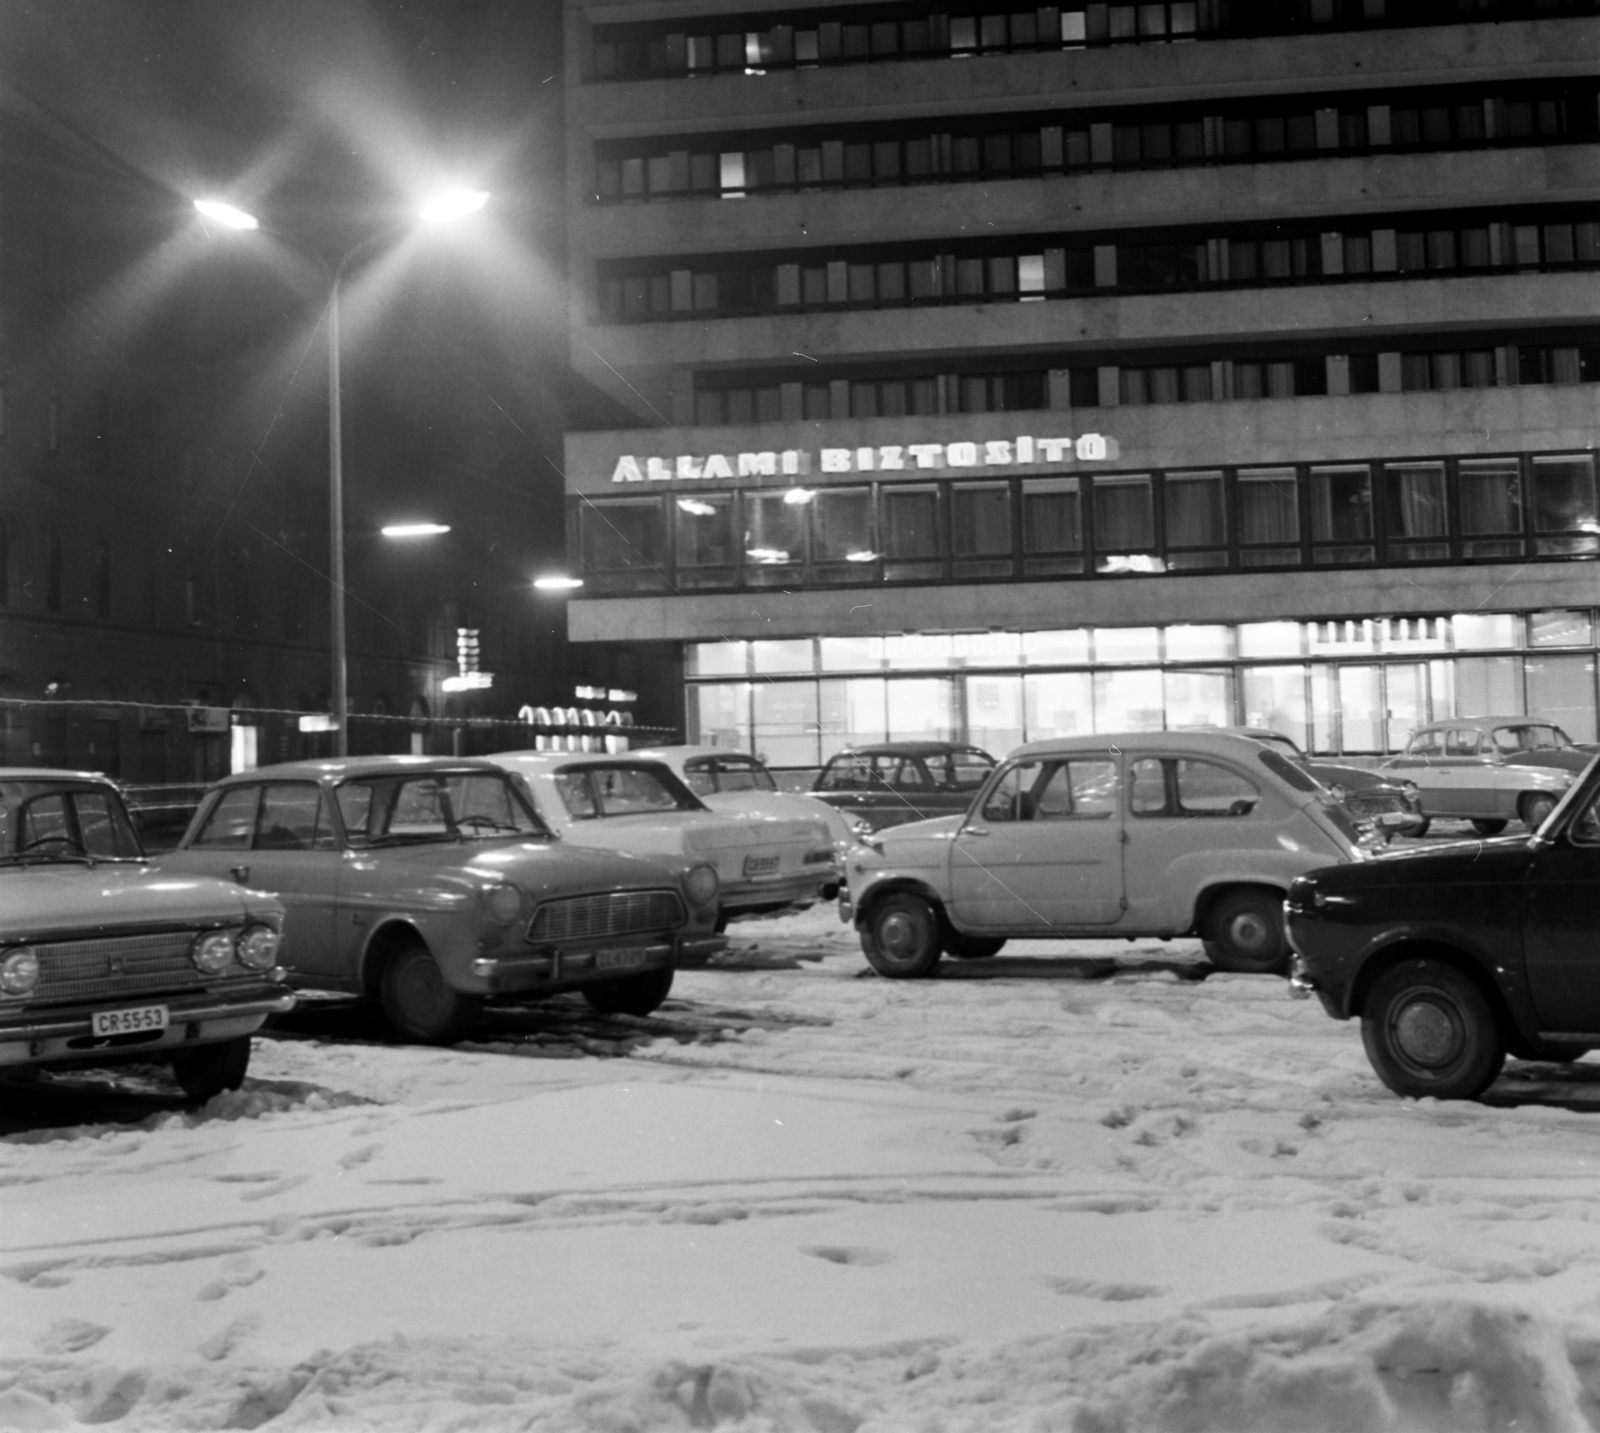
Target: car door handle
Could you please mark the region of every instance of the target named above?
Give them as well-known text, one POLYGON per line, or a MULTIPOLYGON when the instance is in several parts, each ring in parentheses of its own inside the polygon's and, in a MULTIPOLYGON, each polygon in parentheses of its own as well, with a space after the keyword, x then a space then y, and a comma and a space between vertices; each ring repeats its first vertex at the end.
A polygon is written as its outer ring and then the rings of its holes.
POLYGON ((250 869, 249 865, 236 865, 229 868, 229 872, 238 884, 244 885, 248 882, 250 869))
POLYGON ((979 826, 968 825, 962 828, 960 834, 965 835, 984 837, 988 837, 992 834, 990 828, 979 826))

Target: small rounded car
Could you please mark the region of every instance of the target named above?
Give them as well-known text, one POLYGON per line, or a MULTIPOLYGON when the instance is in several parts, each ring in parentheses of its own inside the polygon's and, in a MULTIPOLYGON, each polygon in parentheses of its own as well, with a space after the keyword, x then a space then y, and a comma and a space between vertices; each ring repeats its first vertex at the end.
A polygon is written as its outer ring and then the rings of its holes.
POLYGON ((1359 1019, 1368 1060, 1384 1085, 1404 1096, 1467 1099, 1479 1095, 1497 1078, 1507 1057, 1564 1063, 1600 1046, 1600 964, 1595 957, 1595 910, 1600 907, 1600 761, 1593 761, 1532 834, 1460 841, 1391 852, 1360 866, 1335 866, 1306 873, 1293 882, 1285 904, 1293 952, 1289 989, 1298 998, 1317 998, 1328 1015, 1339 1020, 1359 1019))
POLYGON ((394 1031, 413 1041, 443 1045, 461 1040, 477 1026, 486 1002, 578 991, 600 1013, 647 1015, 667 998, 679 961, 709 953, 726 943, 713 932, 717 873, 708 863, 662 863, 559 841, 506 772, 486 760, 381 756, 287 763, 235 774, 213 785, 176 850, 160 861, 162 871, 219 876, 278 895, 286 909, 281 957, 295 986, 376 999, 394 1031))
POLYGON ((1288 735, 1269 728, 1253 727, 1222 728, 1272 745, 1330 791, 1357 823, 1369 823, 1387 842, 1397 836, 1421 836, 1427 833, 1429 822, 1422 812, 1417 785, 1408 779, 1391 777, 1372 769, 1310 757, 1288 735))
POLYGON ((930 975, 943 954, 969 959, 994 956, 1008 939, 1201 936, 1211 964, 1221 970, 1281 973, 1287 963, 1281 902, 1295 876, 1331 862, 1367 860, 1360 831, 1330 794, 1283 755, 1258 741, 1212 730, 1087 735, 1028 743, 1010 753, 962 813, 878 832, 873 849, 851 857, 850 878, 862 948, 871 966, 885 977, 908 978, 930 975))
POLYGON ((48 769, 0 769, 0 1072, 166 1062, 186 1095, 199 1101, 242 1084, 251 1055, 251 1036, 269 1017, 294 1007, 277 957, 285 907, 273 897, 203 876, 177 878, 154 870, 145 856, 117 786, 100 774, 48 769))
POLYGON ((811 794, 873 830, 967 810, 973 795, 995 768, 995 758, 979 747, 940 741, 900 741, 863 745, 845 749, 831 758, 813 783, 811 794))
POLYGON ((616 754, 539 751, 500 752, 485 758, 517 776, 541 817, 569 844, 710 864, 718 876, 716 927, 722 931, 732 919, 798 911, 839 895, 840 873, 831 833, 822 815, 810 812, 716 811, 709 809, 663 760, 632 752, 616 754))
POLYGON ((1576 745, 1556 723, 1524 716, 1453 718, 1422 727, 1411 734, 1405 751, 1385 761, 1379 769, 1386 775, 1415 783, 1425 817, 1468 818, 1481 836, 1497 835, 1515 818, 1532 830, 1539 826, 1595 752, 1576 745))

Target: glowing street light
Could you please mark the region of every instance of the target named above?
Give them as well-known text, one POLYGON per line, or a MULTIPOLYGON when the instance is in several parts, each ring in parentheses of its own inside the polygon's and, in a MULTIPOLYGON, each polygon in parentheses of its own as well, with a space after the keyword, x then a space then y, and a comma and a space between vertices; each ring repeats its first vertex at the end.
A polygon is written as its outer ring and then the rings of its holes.
MULTIPOLYGON (((342 423, 340 364, 340 288, 345 270, 358 254, 394 231, 395 225, 385 225, 351 247, 331 269, 328 306, 330 583, 331 700, 335 755, 348 755, 348 707, 343 500, 342 423)), ((457 189, 436 196, 417 216, 429 223, 448 222, 481 210, 489 200, 488 192, 457 189)), ((195 199, 194 206, 202 215, 237 230, 259 229, 257 218, 219 200, 195 199)), ((390 536, 422 536, 422 532, 385 532, 390 536)), ((436 525, 421 525, 437 531, 449 531, 436 525)))
POLYGON ((392 524, 382 527, 380 531, 382 536, 393 539, 407 539, 447 534, 451 531, 450 525, 426 522, 392 524))
POLYGON ((537 589, 545 591, 567 591, 583 587, 583 579, 563 574, 548 574, 537 577, 533 580, 533 586, 537 589))

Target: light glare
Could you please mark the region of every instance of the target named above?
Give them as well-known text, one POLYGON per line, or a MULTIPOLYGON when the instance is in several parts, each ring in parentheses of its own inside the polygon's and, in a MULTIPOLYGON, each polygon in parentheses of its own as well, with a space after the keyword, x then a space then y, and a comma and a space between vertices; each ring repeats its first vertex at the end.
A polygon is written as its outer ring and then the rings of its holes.
POLYGON ((231 205, 219 201, 204 199, 195 199, 194 204, 195 209, 204 216, 236 230, 254 230, 260 227, 255 217, 231 205))
POLYGON ((486 205, 490 196, 487 191, 475 191, 462 189, 450 191, 435 198, 420 211, 420 217, 429 222, 448 222, 478 211, 486 205))
POLYGON ((535 578, 533 584, 535 588, 542 590, 569 590, 578 588, 583 586, 583 580, 563 574, 550 574, 535 578))
POLYGON ((380 531, 383 536, 389 538, 410 538, 445 534, 451 531, 450 525, 425 522, 386 525, 380 531))

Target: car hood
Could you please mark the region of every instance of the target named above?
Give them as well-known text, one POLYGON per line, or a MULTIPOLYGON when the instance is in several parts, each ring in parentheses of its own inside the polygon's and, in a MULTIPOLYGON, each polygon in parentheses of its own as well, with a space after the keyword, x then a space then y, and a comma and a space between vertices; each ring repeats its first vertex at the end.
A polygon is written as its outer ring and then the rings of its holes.
POLYGON ((0 869, 0 940, 55 939, 131 929, 172 929, 282 917, 283 907, 275 898, 217 878, 166 871, 143 864, 101 863, 93 865, 64 863, 0 869))
POLYGON ((1526 835, 1485 839, 1469 839, 1389 851, 1363 862, 1320 869, 1312 873, 1319 886, 1420 886, 1438 884, 1486 883, 1520 879, 1533 852, 1532 838, 1526 835))
POLYGON ((714 793, 700 798, 714 811, 767 821, 804 822, 822 834, 831 830, 834 822, 844 823, 844 819, 835 809, 806 794, 777 792, 743 791, 714 793))
POLYGON ((508 882, 541 898, 579 891, 586 893, 678 886, 675 875, 658 859, 613 850, 566 844, 560 841, 500 840, 384 847, 357 852, 357 865, 398 889, 452 880, 474 888, 508 882))
POLYGON ((1306 768, 1313 777, 1327 787, 1336 783, 1352 791, 1364 791, 1379 787, 1393 787, 1398 785, 1401 778, 1398 773, 1391 776, 1377 770, 1336 763, 1314 761, 1307 763, 1306 768))

